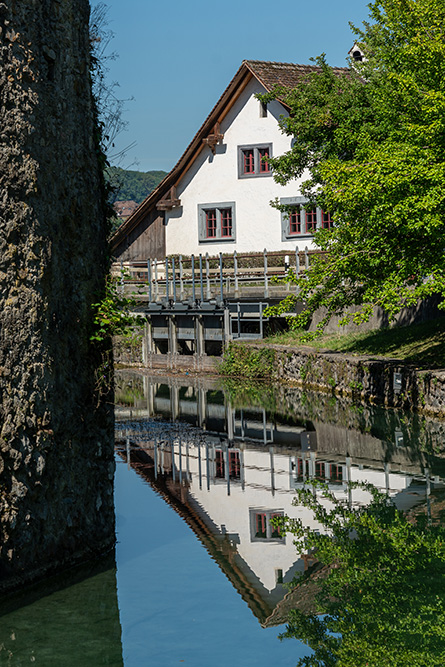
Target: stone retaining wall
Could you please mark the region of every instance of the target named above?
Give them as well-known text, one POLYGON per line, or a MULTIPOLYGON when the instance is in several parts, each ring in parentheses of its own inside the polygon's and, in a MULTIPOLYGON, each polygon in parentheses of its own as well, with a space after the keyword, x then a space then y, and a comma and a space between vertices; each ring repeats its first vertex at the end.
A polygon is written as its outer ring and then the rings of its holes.
MULTIPOLYGON (((413 410, 445 418, 445 370, 422 371, 411 365, 405 365, 397 360, 348 355, 327 351, 321 351, 306 347, 291 349, 284 346, 275 345, 270 347, 276 351, 277 357, 276 374, 278 378, 319 391, 330 392, 335 395, 351 397, 356 400, 392 407, 413 410), (394 374, 400 374, 400 386, 394 387, 394 374)), ((249 345, 250 348, 264 349, 264 346, 249 345)))

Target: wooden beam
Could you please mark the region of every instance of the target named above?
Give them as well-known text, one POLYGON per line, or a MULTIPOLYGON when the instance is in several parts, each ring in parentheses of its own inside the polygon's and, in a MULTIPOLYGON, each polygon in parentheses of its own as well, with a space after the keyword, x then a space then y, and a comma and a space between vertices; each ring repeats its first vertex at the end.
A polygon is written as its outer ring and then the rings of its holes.
POLYGON ((213 132, 208 135, 207 137, 202 139, 203 143, 209 146, 214 156, 216 150, 216 145, 223 141, 224 135, 220 131, 220 126, 219 122, 216 122, 213 129, 213 132))
POLYGON ((176 186, 172 186, 165 197, 161 200, 157 202, 156 206, 157 210, 161 211, 170 210, 175 207, 181 206, 181 200, 177 198, 176 193, 176 186))

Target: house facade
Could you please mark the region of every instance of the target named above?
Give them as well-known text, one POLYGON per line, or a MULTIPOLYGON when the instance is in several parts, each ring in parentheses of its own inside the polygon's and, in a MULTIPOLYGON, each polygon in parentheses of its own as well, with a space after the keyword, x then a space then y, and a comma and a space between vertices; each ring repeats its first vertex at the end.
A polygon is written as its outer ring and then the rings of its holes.
POLYGON ((175 167, 116 233, 112 240, 113 256, 124 261, 140 261, 172 255, 206 254, 260 252, 265 248, 270 251, 290 251, 313 247, 313 233, 318 228, 332 225, 329 212, 310 208, 301 193, 301 184, 305 177, 282 186, 275 182, 268 158, 281 155, 291 148, 291 138, 280 131, 279 118, 288 114, 286 104, 276 100, 265 106, 255 95, 269 92, 276 84, 292 88, 309 74, 319 68, 313 66, 245 60, 240 68, 175 167), (289 207, 285 213, 270 205, 274 199, 289 207))

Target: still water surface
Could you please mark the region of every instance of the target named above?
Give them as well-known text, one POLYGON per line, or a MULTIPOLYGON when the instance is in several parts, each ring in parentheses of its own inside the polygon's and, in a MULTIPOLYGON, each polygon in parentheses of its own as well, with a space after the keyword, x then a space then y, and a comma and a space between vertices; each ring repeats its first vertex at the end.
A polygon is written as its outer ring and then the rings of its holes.
POLYGON ((292 536, 281 534, 268 522, 273 515, 290 514, 310 523, 311 517, 292 505, 296 490, 316 479, 324 480, 336 497, 348 503, 366 503, 366 493, 348 488, 347 481, 369 481, 385 491, 399 508, 409 511, 419 506, 430 508, 430 500, 442 492, 445 466, 439 453, 444 437, 443 424, 393 412, 352 406, 331 398, 289 389, 261 391, 254 395, 220 388, 203 380, 151 377, 125 372, 118 379, 116 487, 115 491, 117 543, 115 556, 7 600, 0 607, 0 665, 84 666, 111 665, 167 667, 184 664, 195 667, 260 666, 291 667, 310 650, 297 640, 278 641, 289 607, 294 601, 283 584, 311 566, 310 554, 292 544, 292 536))

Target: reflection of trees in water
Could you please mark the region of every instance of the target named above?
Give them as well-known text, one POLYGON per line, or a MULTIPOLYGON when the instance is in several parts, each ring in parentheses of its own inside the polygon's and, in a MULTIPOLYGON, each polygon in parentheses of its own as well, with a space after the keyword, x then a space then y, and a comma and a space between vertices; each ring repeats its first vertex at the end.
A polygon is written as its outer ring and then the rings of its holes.
POLYGON ((323 483, 315 483, 316 495, 313 486, 297 491, 297 503, 311 509, 327 533, 319 534, 302 524, 300 520, 282 519, 283 525, 298 538, 304 540, 307 548, 315 551, 318 561, 325 565, 323 577, 318 569, 316 577, 310 571, 305 574, 292 595, 298 600, 298 590, 305 591, 312 585, 312 613, 294 609, 290 613, 287 629, 280 638, 296 637, 314 650, 312 657, 300 659, 297 667, 360 667, 442 667, 445 663, 445 529, 440 520, 445 500, 437 498, 433 506, 433 516, 417 511, 405 516, 380 492, 370 485, 365 485, 373 497, 368 507, 351 507, 335 498, 323 483), (333 504, 330 510, 322 500, 327 498, 333 504))

